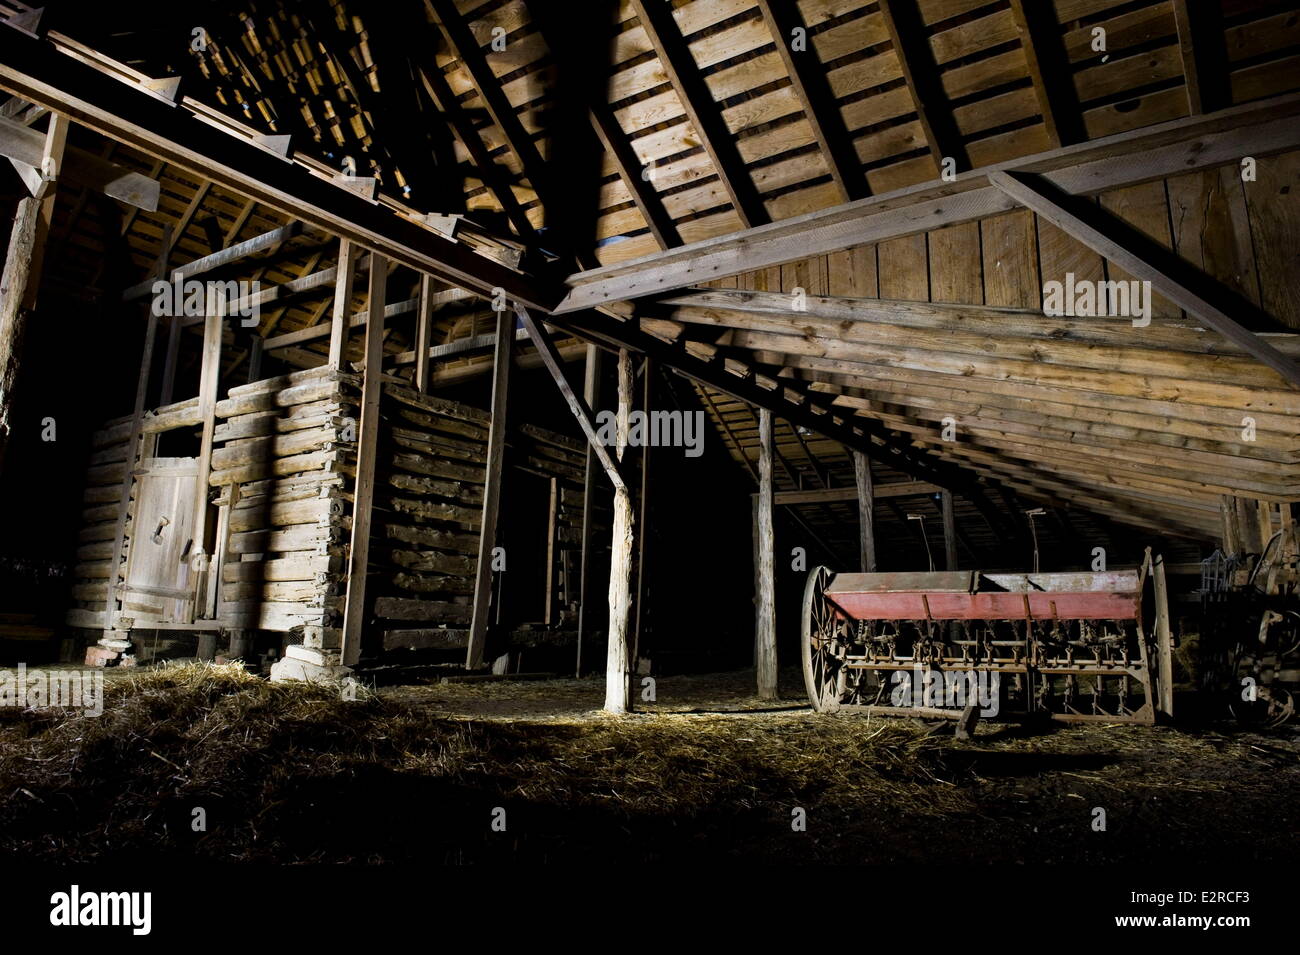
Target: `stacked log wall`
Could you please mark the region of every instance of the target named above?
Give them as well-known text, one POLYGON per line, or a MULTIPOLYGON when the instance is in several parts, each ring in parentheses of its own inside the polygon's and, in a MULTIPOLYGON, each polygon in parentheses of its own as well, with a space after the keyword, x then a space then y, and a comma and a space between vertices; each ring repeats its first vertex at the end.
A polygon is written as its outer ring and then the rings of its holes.
POLYGON ((343 605, 352 490, 355 474, 355 438, 359 388, 358 376, 318 368, 231 388, 227 398, 217 403, 210 486, 218 491, 217 502, 224 510, 218 616, 228 627, 304 632, 308 642, 328 641, 339 626, 343 605))

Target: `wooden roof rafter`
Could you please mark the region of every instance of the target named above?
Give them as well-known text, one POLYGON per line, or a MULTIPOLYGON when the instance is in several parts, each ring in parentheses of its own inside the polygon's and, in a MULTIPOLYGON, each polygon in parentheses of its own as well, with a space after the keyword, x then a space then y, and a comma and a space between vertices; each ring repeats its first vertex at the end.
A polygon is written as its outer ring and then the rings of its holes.
POLYGON ((937 170, 944 171, 946 159, 955 162, 955 172, 965 172, 970 166, 969 157, 940 78, 939 69, 929 45, 927 32, 917 0, 879 0, 879 6, 910 92, 937 170))
MULTIPOLYGON (((627 134, 620 125, 597 82, 603 75, 601 59, 582 47, 582 40, 574 36, 569 25, 558 21, 549 0, 526 0, 526 5, 543 39, 555 58, 558 69, 573 69, 571 81, 585 101, 593 129, 660 248, 679 246, 683 243, 676 225, 648 175, 643 175, 643 167, 634 150, 627 134)), ((596 37, 587 37, 588 46, 596 37)))
POLYGON ((778 0, 757 0, 765 22, 772 33, 777 47, 797 95, 843 201, 854 201, 871 193, 858 156, 826 75, 826 70, 818 60, 805 23, 796 5, 778 0), (800 49, 794 49, 794 38, 802 30, 803 43, 800 49))
POLYGON ((560 248, 553 250, 588 265, 595 261, 592 250, 576 232, 571 218, 560 211, 566 207, 565 194, 558 186, 553 169, 543 158, 531 134, 527 131, 493 71, 477 39, 452 0, 424 0, 435 15, 450 47, 469 73, 475 88, 489 115, 522 165, 525 176, 536 191, 546 215, 546 226, 560 238, 560 248))
POLYGON ((695 129, 741 223, 747 228, 769 222, 770 218, 761 196, 746 168, 739 150, 721 115, 674 18, 671 5, 663 0, 629 0, 690 122, 695 129))
POLYGON ((1222 11, 1219 5, 1193 0, 1173 0, 1173 9, 1176 22, 1180 53, 1183 66, 1189 111, 1193 115, 1216 111, 1231 104, 1232 94, 1227 65, 1222 11))
POLYGON ((1029 0, 1009 0, 1042 119, 1052 146, 1058 147, 1080 142, 1087 138, 1083 125, 1081 110, 1060 27, 1055 18, 1051 4, 1029 0))

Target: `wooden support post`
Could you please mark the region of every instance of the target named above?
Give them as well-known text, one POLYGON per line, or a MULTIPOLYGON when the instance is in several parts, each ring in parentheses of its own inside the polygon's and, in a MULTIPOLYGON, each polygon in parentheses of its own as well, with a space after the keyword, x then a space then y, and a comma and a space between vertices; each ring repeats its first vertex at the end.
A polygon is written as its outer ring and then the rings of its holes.
MULTIPOLYGON (((648 587, 647 562, 648 553, 650 492, 651 444, 647 442, 641 447, 641 462, 639 516, 638 524, 640 531, 637 542, 635 618, 630 659, 634 673, 638 669, 640 656, 642 632, 647 619, 645 609, 648 587)), ((644 361, 642 372, 643 376, 642 409, 648 421, 651 415, 652 385, 654 370, 653 360, 648 357, 644 361)))
POLYGON ((264 340, 254 328, 249 343, 248 366, 246 380, 249 384, 261 380, 262 363, 264 355, 264 340))
POLYGON ((1173 713, 1173 690, 1172 637, 1164 557, 1158 554, 1154 559, 1153 575, 1155 608, 1156 657, 1157 665, 1156 681, 1157 699, 1154 704, 1157 711, 1172 719, 1173 713))
POLYGON ((0 468, 2 468, 7 440, 11 427, 12 396, 19 369, 22 344, 29 315, 34 310, 39 289, 44 248, 53 214, 57 179, 63 161, 68 125, 64 117, 52 113, 43 147, 37 195, 19 199, 0 285, 0 468))
MULTIPOLYGON (((331 326, 328 364, 331 369, 339 370, 342 366, 349 327, 350 305, 353 293, 353 284, 356 264, 360 249, 348 239, 340 239, 338 260, 331 326)), ((373 266, 370 279, 373 285, 373 266)))
POLYGON ((606 675, 606 710, 612 713, 625 713, 629 707, 628 625, 631 558, 633 539, 633 515, 629 488, 621 473, 620 466, 628 435, 632 388, 630 358, 626 349, 620 350, 619 371, 619 402, 616 457, 610 455, 595 428, 589 405, 574 393, 564 374, 558 353, 548 337, 522 304, 516 303, 516 313, 582 429, 615 489, 609 596, 610 607, 606 675))
POLYGON ((941 495, 942 517, 945 547, 945 569, 950 571, 959 570, 958 549, 958 542, 955 521, 953 496, 950 491, 944 490, 941 495))
POLYGON ((206 301, 199 396, 199 410, 202 426, 192 527, 191 565, 194 575, 194 600, 191 606, 191 619, 200 616, 207 603, 208 590, 207 586, 210 555, 206 552, 209 502, 208 497, 213 439, 215 431, 215 414, 221 366, 222 333, 228 302, 210 293, 206 301))
MULTIPOLYGON (((616 714, 626 713, 631 707, 628 630, 633 536, 633 514, 630 490, 624 482, 615 487, 609 594, 609 617, 606 674, 605 711, 616 714)), ((616 458, 621 464, 628 441, 633 386, 630 354, 626 349, 620 349, 618 365, 618 403, 616 437, 616 458)))
POLYGON ((426 274, 421 276, 417 322, 414 344, 415 352, 414 384, 417 390, 425 395, 430 392, 430 357, 429 350, 431 345, 434 303, 433 277, 426 274))
POLYGON ((472 670, 481 668, 484 664, 492 585, 492 554, 496 541, 496 528, 500 502, 508 408, 507 402, 514 336, 515 316, 509 309, 501 309, 497 314, 490 425, 486 458, 486 475, 471 624, 465 667, 472 670))
POLYGON ((859 515, 861 568, 864 573, 874 573, 878 569, 874 531, 874 498, 875 492, 871 470, 871 463, 869 458, 861 452, 854 452, 854 463, 859 515))
POLYGON ((774 591, 773 486, 773 424, 771 411, 761 408, 759 419, 760 452, 759 459, 759 484, 757 514, 758 567, 756 605, 756 663, 758 696, 762 699, 776 699, 778 677, 774 591))
POLYGON ((228 638, 228 647, 226 655, 229 660, 242 660, 247 662, 252 648, 253 631, 248 629, 232 629, 225 632, 228 638))
MULTIPOLYGON (((131 429, 127 442, 126 470, 120 490, 107 587, 101 645, 119 642, 126 647, 126 636, 116 629, 115 611, 117 600, 117 588, 122 570, 123 551, 125 544, 125 532, 134 480, 132 473, 137 466, 141 442, 141 430, 156 339, 158 321, 153 309, 147 308, 146 328, 134 402, 131 429)), ((155 278, 163 278, 166 274, 166 261, 160 261, 156 267, 155 278)), ((169 242, 170 226, 164 226, 163 245, 169 242)), ((113 645, 111 649, 122 649, 113 645)))
POLYGON ((37 237, 37 225, 40 219, 40 201, 34 198, 19 199, 16 217, 11 234, 3 275, 0 281, 0 456, 2 456, 11 427, 12 393, 19 369, 21 349, 29 311, 23 304, 28 281, 39 281, 39 277, 30 275, 31 258, 37 237))
MULTIPOLYGON (((594 532, 594 500, 596 489, 598 461, 589 443, 586 450, 580 560, 579 602, 575 672, 576 677, 582 677, 582 656, 584 643, 592 625, 592 619, 589 613, 589 600, 592 596, 594 575, 592 565, 595 553, 594 532)), ((584 399, 588 407, 595 407, 599 402, 600 383, 603 353, 596 345, 587 345, 584 381, 584 399)))
MULTIPOLYGON (((341 650, 341 661, 344 666, 352 666, 360 659, 362 631, 366 609, 366 589, 380 413, 382 366, 388 261, 378 254, 372 254, 369 276, 362 399, 359 426, 351 536, 341 650)), ((341 272, 351 272, 352 265, 350 248, 340 248, 341 272)), ((336 332, 338 327, 339 299, 336 295, 336 332)), ((332 335, 330 351, 333 356, 335 339, 332 335)), ((339 358, 343 354, 340 339, 339 358)))

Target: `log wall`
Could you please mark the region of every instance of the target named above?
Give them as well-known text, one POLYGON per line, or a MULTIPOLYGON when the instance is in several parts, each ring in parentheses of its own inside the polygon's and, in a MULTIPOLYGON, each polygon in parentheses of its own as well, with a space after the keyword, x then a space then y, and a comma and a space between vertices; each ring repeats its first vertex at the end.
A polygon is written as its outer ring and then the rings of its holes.
MULTIPOLYGON (((221 584, 216 611, 222 627, 300 633, 310 646, 337 647, 342 619, 352 523, 360 376, 316 368, 231 388, 217 405, 209 493, 220 510, 216 550, 221 584)), ((422 394, 397 378, 384 380, 369 566, 366 656, 401 648, 457 648, 465 645, 472 606, 483 498, 484 462, 490 414, 477 408, 422 394)), ((544 627, 552 632, 573 629, 577 617, 584 456, 579 441, 523 423, 508 433, 506 495, 512 473, 527 472, 551 481, 550 541, 540 573, 528 567, 529 580, 543 580, 550 596, 544 627)), ((95 436, 92 462, 86 478, 84 525, 79 537, 69 625, 92 628, 102 626, 121 483, 125 476, 130 417, 113 420, 95 436)), ((196 424, 197 401, 189 400, 147 414, 145 434, 196 424)))

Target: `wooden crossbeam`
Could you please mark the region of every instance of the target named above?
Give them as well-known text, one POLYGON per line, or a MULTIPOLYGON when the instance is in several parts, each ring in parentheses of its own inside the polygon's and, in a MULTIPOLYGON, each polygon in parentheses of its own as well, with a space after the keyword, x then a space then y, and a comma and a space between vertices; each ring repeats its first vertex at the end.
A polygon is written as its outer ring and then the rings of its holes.
POLYGON ((758 6, 774 39, 804 113, 829 168, 843 201, 852 201, 868 195, 870 191, 861 163, 829 83, 825 69, 818 59, 797 6, 784 0, 758 0, 758 6), (803 42, 798 50, 793 47, 797 31, 802 31, 803 42))
POLYGON ((1075 88, 1061 28, 1055 17, 1052 4, 1034 0, 1009 0, 1037 102, 1050 142, 1057 147, 1083 141, 1087 138, 1077 92, 1075 88))
POLYGON ((956 162, 956 171, 965 171, 970 165, 966 149, 941 82, 938 67, 928 41, 928 34, 916 0, 879 0, 879 7, 913 101, 935 164, 942 170, 945 158, 956 162))
POLYGON ((747 228, 769 222, 770 217, 732 136, 673 17, 671 5, 660 0, 631 0, 632 5, 687 116, 697 133, 742 224, 747 228))
POLYGON ((558 314, 656 294, 848 248, 994 216, 1018 208, 1016 202, 988 182, 991 172, 1012 170, 1039 173, 1061 190, 1074 195, 1089 195, 1221 165, 1238 163, 1242 155, 1269 155, 1300 147, 1300 96, 1292 94, 1199 117, 1190 117, 1048 151, 960 174, 955 182, 929 182, 750 229, 570 276, 568 293, 554 311, 558 314))
POLYGON ((1188 278, 1173 272, 1174 255, 1170 254, 1167 262, 1156 261, 1149 250, 1143 249, 1121 231, 1122 221, 1092 204, 1073 203, 1041 178, 1027 174, 995 172, 990 175, 990 181, 1009 196, 1074 237, 1105 258, 1141 280, 1146 280, 1167 297, 1274 370, 1293 386, 1300 388, 1300 365, 1263 339, 1241 325, 1218 305, 1206 299, 1202 290, 1193 287, 1188 278))
MULTIPOLYGON (((58 175, 122 201, 136 208, 152 211, 157 210, 161 187, 156 178, 143 175, 76 148, 68 146, 58 175)), ((36 169, 40 169, 46 138, 45 134, 12 120, 0 118, 0 155, 36 169)))
MULTIPOLYGON (((780 505, 796 505, 822 503, 853 502, 860 500, 858 487, 845 486, 802 490, 780 491, 775 493, 774 502, 780 505)), ((938 485, 926 482, 911 481, 885 484, 873 484, 872 489, 872 496, 877 499, 926 495, 931 495, 939 492, 943 489, 938 485)))

